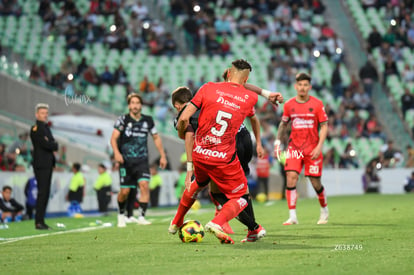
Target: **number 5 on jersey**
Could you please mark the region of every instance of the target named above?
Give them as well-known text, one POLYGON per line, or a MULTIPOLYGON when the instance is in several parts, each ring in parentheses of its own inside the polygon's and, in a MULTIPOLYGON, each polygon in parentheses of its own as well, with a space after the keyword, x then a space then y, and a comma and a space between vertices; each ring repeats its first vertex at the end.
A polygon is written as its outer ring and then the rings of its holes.
POLYGON ((216 117, 216 123, 220 125, 222 125, 221 126, 220 130, 217 130, 216 127, 212 127, 211 129, 211 133, 219 137, 223 136, 228 126, 228 122, 225 120, 223 119, 230 119, 232 118, 232 114, 219 110, 216 117))

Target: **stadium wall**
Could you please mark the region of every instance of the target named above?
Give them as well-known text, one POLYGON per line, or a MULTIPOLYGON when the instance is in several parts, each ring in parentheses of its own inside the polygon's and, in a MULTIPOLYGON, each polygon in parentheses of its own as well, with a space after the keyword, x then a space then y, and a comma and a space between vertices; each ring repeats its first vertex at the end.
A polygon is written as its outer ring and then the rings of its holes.
POLYGON ((49 104, 51 114, 57 113, 72 114, 84 114, 101 116, 115 119, 116 117, 112 114, 108 113, 85 102, 74 103, 68 95, 60 94, 56 92, 52 92, 39 86, 34 85, 24 81, 19 81, 12 77, 0 72, 0 95, 1 99, 0 104, 0 109, 28 120, 34 120, 34 109, 37 103, 41 102, 49 104))
MULTIPOLYGON (((363 194, 361 177, 362 179, 363 170, 325 170, 323 176, 323 183, 327 191, 328 196, 349 195, 359 195, 363 194)), ((50 200, 48 208, 48 213, 66 213, 69 204, 65 199, 72 174, 68 172, 57 172, 53 174, 50 200)), ((413 172, 409 169, 400 168, 396 169, 383 169, 379 174, 381 181, 380 185, 382 194, 400 194, 404 193, 403 188, 406 178, 413 172)), ((0 178, 1 186, 8 185, 12 186, 13 190, 13 196, 18 201, 24 204, 25 201, 24 190, 25 185, 29 177, 33 176, 33 173, 4 172, 0 172, 0 178)), ((177 172, 160 172, 163 182, 160 193, 160 206, 166 206, 177 205, 178 202, 175 196, 175 190, 174 185, 179 176, 177 172)), ((81 207, 86 211, 98 210, 96 194, 92 187, 98 175, 96 171, 92 172, 84 173, 87 182, 86 187, 84 201, 81 207)), ((315 193, 306 178, 301 177, 301 182, 297 188, 303 191, 299 193, 301 198, 311 197, 315 197, 315 193)), ((118 173, 112 173, 114 195, 109 208, 117 209, 116 198, 116 193, 119 189, 119 182, 118 173)), ((280 182, 271 181, 272 189, 277 185, 280 186, 280 182)))

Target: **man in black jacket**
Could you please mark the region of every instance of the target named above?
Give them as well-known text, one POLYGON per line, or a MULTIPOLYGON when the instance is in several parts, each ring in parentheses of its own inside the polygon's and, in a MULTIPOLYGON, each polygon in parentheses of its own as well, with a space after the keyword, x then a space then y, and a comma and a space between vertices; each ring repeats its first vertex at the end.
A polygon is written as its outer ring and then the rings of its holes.
POLYGON ((47 123, 48 119, 48 112, 49 106, 46 104, 40 103, 37 104, 35 109, 36 123, 31 129, 30 135, 33 146, 33 164, 34 172, 38 185, 38 195, 36 204, 35 227, 36 229, 45 230, 51 229, 47 224, 46 226, 44 219, 49 197, 53 167, 55 166, 55 158, 53 152, 58 150, 58 145, 53 136, 47 123))

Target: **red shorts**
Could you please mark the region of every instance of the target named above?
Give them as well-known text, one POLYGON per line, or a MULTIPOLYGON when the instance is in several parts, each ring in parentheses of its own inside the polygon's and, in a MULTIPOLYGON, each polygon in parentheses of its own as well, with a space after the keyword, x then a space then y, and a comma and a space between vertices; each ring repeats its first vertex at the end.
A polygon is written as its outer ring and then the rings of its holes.
POLYGON ((323 163, 323 157, 322 152, 317 159, 312 160, 310 155, 307 155, 297 154, 293 152, 293 153, 287 156, 286 158, 285 167, 285 171, 296 171, 299 175, 301 172, 304 165, 305 167, 305 176, 317 177, 321 177, 322 173, 323 163))
POLYGON ((245 194, 247 189, 247 180, 244 173, 241 165, 237 156, 230 164, 218 165, 211 165, 198 162, 194 162, 194 172, 196 179, 197 183, 204 183, 210 180, 210 179, 214 181, 222 193, 225 194, 228 199, 239 198, 245 194))

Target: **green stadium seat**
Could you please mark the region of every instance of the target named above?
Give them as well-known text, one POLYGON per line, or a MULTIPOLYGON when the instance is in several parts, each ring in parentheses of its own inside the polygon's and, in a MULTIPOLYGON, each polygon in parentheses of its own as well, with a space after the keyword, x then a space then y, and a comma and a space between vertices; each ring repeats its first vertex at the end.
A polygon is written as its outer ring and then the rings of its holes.
POLYGON ((100 103, 105 104, 105 105, 110 103, 112 99, 112 88, 108 84, 104 84, 100 86, 98 100, 100 103))

